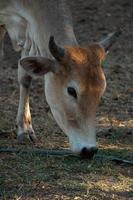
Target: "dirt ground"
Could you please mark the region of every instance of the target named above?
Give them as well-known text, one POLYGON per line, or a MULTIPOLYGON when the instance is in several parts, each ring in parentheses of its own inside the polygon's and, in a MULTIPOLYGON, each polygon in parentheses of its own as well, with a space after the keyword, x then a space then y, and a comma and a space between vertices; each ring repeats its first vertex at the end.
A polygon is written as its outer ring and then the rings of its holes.
MULTIPOLYGON (((107 89, 103 97, 97 113, 97 136, 101 148, 113 151, 116 150, 120 150, 123 155, 125 150, 130 154, 132 150, 131 146, 133 137, 133 1, 131 0, 85 0, 87 1, 79 0, 68 1, 70 5, 73 17, 73 22, 76 36, 81 44, 91 41, 97 41, 107 34, 120 28, 122 29, 122 34, 114 46, 113 46, 104 63, 104 67, 107 80, 107 89)), ((5 55, 0 64, 0 135, 2 135, 0 145, 5 146, 16 147, 17 145, 15 130, 15 120, 18 106, 19 88, 17 81, 17 61, 19 57, 19 54, 13 51, 8 36, 6 36, 5 43, 5 55), (3 132, 11 134, 4 135, 3 132)), ((45 96, 43 92, 43 85, 42 80, 33 81, 33 83, 31 90, 31 108, 33 120, 33 125, 37 135, 38 139, 36 146, 46 148, 55 148, 68 147, 68 140, 67 138, 57 125, 52 116, 45 100, 45 96)), ((53 190, 47 184, 48 190, 44 197, 38 199, 83 199, 128 199, 133 198, 130 196, 130 185, 126 192, 127 193, 120 194, 120 192, 114 194, 113 190, 107 194, 105 191, 104 195, 98 196, 101 191, 96 189, 102 185, 104 189, 104 182, 95 183, 95 180, 97 180, 95 172, 92 172, 91 183, 95 186, 92 193, 92 189, 90 189, 92 195, 87 197, 84 196, 84 190, 81 185, 81 195, 77 192, 77 188, 70 191, 65 189, 59 190, 55 186, 53 190)), ((127 183, 127 179, 131 177, 130 168, 126 167, 123 169, 117 167, 118 174, 126 174, 126 178, 121 180, 125 180, 126 186, 121 187, 121 190, 131 184, 127 183)), ((112 188, 115 181, 114 175, 110 174, 110 179, 104 181, 108 189, 112 188)), ((37 199, 37 197, 27 197, 19 199, 37 199)), ((75 181, 78 175, 75 176, 73 171, 72 177, 75 181)), ((9 198, 2 198, 5 199, 18 199, 14 197, 9 198)), ((32 145, 32 144, 29 143, 25 146, 32 145)))

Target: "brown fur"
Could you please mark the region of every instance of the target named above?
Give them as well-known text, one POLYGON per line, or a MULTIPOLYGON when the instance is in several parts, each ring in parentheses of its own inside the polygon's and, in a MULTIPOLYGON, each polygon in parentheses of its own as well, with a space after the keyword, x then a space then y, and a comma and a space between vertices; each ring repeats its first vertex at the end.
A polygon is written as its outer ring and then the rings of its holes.
MULTIPOLYGON (((77 100, 79 105, 78 115, 80 115, 80 120, 82 117, 83 121, 89 117, 95 117, 96 110, 99 103, 101 97, 105 88, 105 78, 103 70, 101 66, 101 64, 105 56, 105 52, 103 48, 97 44, 92 44, 86 48, 76 47, 67 48, 67 55, 63 61, 63 63, 59 71, 55 77, 55 81, 57 88, 58 89, 57 93, 59 93, 59 97, 57 98, 62 98, 62 94, 58 92, 60 90, 61 92, 61 87, 66 85, 68 81, 73 80, 79 83, 80 93, 77 100)), ((75 119, 75 114, 71 112, 71 111, 67 105, 64 105, 65 111, 66 109, 66 114, 70 120, 72 126, 78 127, 78 116, 75 119)))

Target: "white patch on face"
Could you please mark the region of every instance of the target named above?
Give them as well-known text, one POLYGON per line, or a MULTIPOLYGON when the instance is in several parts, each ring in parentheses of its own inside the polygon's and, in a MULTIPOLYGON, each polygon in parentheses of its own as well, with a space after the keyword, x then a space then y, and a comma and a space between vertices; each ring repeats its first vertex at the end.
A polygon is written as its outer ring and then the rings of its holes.
MULTIPOLYGON (((70 116, 66 116, 66 114, 63 109, 62 104, 56 97, 56 93, 53 85, 51 81, 52 79, 53 74, 49 74, 45 76, 45 86, 46 98, 49 104, 54 117, 56 121, 60 127, 65 133, 69 138, 70 146, 72 151, 76 153, 80 153, 83 148, 87 148, 96 147, 96 137, 94 121, 92 120, 90 120, 85 122, 81 120, 81 121, 78 125, 78 127, 72 127, 69 123, 70 116)), ((64 100, 67 105, 69 105, 69 109, 72 110, 76 111, 75 110, 77 107, 77 100, 70 96, 69 95, 68 93, 65 94, 65 98, 64 100)), ((72 85, 71 83, 70 87, 72 86, 76 89, 77 89, 76 85, 72 85)), ((77 120, 77 112, 75 112, 75 120, 77 120)), ((64 91, 67 92, 67 91, 68 90, 64 91)))
POLYGON ((65 132, 64 129, 64 123, 63 123, 65 120, 64 113, 62 112, 62 108, 59 101, 57 100, 58 98, 56 97, 57 93, 55 91, 55 87, 54 89, 55 85, 53 84, 52 83, 53 73, 49 73, 45 75, 45 89, 46 99, 50 107, 52 113, 57 123, 64 132, 65 132))
POLYGON ((89 127, 89 130, 88 128, 87 133, 79 133, 80 130, 77 130, 77 133, 76 130, 72 129, 70 131, 69 129, 67 135, 69 136, 70 146, 72 151, 76 153, 80 153, 81 152, 83 148, 88 148, 88 149, 92 147, 96 147, 97 146, 96 141, 96 137, 95 128, 91 127, 89 127))

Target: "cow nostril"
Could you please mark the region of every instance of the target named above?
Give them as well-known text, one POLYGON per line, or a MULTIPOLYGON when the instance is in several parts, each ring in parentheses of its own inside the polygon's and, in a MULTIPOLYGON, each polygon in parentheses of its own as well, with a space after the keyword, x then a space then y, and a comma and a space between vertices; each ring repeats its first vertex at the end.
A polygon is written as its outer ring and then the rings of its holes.
POLYGON ((80 156, 83 158, 92 159, 95 153, 96 154, 98 150, 98 148, 96 147, 92 147, 88 149, 89 148, 84 147, 81 151, 80 156))

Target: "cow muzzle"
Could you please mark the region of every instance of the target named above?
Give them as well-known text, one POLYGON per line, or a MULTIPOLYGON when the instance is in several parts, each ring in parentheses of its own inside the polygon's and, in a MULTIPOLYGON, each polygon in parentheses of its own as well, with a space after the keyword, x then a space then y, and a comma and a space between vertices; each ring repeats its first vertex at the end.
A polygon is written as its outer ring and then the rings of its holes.
POLYGON ((97 147, 93 147, 89 148, 84 147, 81 151, 80 154, 81 158, 86 159, 92 159, 96 153, 97 153, 98 149, 97 147))

